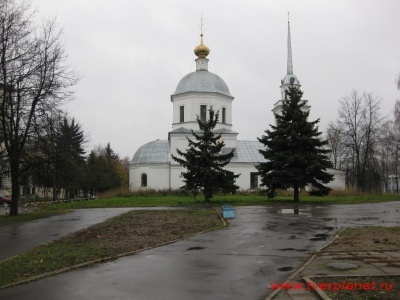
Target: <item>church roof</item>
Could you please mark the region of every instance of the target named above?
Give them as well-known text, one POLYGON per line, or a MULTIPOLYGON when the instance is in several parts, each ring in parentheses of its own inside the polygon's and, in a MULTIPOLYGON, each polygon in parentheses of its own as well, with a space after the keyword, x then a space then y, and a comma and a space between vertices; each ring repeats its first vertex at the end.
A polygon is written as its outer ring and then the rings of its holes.
POLYGON ((198 70, 188 74, 182 78, 177 87, 173 95, 183 94, 189 92, 204 92, 219 93, 227 96, 232 97, 232 96, 227 85, 223 79, 217 75, 206 70, 198 70))
MULTIPOLYGON (((170 145, 168 140, 155 140, 144 145, 139 148, 136 152, 132 160, 132 164, 167 164, 171 162, 170 153, 170 145)), ((257 141, 243 141, 237 140, 237 146, 235 149, 235 156, 232 158, 231 163, 258 163, 266 161, 263 156, 259 153, 258 149, 263 149, 263 145, 257 141)))
POLYGON ((148 143, 140 147, 133 156, 132 163, 137 164, 155 164, 170 163, 170 148, 168 140, 156 140, 148 143))
POLYGON ((260 154, 258 150, 260 149, 264 149, 264 145, 257 141, 245 141, 237 140, 237 146, 235 150, 235 157, 230 161, 233 163, 257 163, 266 162, 266 159, 260 154))

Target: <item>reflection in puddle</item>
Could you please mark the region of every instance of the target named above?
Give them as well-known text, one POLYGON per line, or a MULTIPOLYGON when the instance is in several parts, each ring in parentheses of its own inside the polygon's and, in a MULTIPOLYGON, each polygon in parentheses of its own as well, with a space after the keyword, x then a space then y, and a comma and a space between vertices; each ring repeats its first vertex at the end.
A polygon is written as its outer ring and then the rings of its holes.
POLYGON ((278 213, 287 214, 303 215, 307 216, 311 216, 310 209, 290 208, 285 208, 280 210, 279 209, 278 213))

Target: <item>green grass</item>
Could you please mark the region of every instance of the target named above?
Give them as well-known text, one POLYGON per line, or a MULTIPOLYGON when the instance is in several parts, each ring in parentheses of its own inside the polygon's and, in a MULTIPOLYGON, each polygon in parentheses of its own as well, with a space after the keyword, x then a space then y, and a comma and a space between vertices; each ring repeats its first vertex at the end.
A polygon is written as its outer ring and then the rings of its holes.
MULTIPOLYGON (((99 199, 87 201, 79 201, 57 204, 61 207, 70 209, 85 208, 112 207, 143 207, 166 206, 220 206, 225 203, 237 206, 256 205, 293 204, 291 196, 279 196, 273 199, 269 199, 265 196, 255 195, 239 195, 215 196, 210 203, 205 203, 203 197, 199 196, 195 199, 189 196, 175 196, 171 195, 161 196, 136 196, 118 197, 103 199, 99 199)), ((400 200, 400 195, 387 194, 373 195, 335 195, 323 197, 305 196, 300 198, 300 204, 351 204, 372 203, 392 201, 396 201, 400 200)))
POLYGON ((110 219, 104 222, 76 232, 46 245, 37 247, 22 254, 0 263, 0 287, 59 270, 100 259, 116 258, 117 256, 177 240, 202 232, 223 228, 223 224, 216 211, 199 209, 199 210, 139 211, 132 211, 110 219))
MULTIPOLYGON (((197 207, 218 207, 226 203, 236 206, 267 205, 278 205, 293 204, 292 197, 289 193, 277 197, 273 199, 269 199, 265 196, 255 194, 219 195, 215 196, 209 204, 205 203, 202 195, 195 198, 190 196, 176 195, 158 195, 153 193, 148 195, 131 195, 84 201, 78 201, 48 204, 40 204, 38 210, 34 212, 21 214, 18 216, 0 216, 0 226, 12 223, 27 221, 67 212, 73 209, 95 208, 118 207, 152 207, 163 206, 174 207, 178 206, 197 207)), ((325 205, 332 204, 351 204, 374 203, 400 200, 400 195, 394 194, 347 194, 344 192, 340 193, 336 192, 324 197, 319 197, 304 195, 300 196, 300 205, 307 204, 325 205)))

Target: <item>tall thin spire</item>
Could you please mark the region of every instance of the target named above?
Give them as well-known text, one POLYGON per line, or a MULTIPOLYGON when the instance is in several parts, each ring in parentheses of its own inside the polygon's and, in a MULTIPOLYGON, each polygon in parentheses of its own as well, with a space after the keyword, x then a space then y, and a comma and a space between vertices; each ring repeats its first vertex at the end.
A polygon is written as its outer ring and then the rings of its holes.
POLYGON ((287 74, 293 74, 293 67, 292 58, 291 41, 290 28, 289 11, 288 13, 288 37, 287 44, 288 50, 287 55, 287 74))

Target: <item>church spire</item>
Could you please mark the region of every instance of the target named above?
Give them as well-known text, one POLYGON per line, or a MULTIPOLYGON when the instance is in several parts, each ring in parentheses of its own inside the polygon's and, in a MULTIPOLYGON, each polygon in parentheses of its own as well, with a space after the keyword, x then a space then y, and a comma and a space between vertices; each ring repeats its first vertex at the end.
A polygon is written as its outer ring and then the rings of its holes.
POLYGON ((288 47, 287 52, 287 75, 292 74, 293 74, 293 67, 292 58, 291 41, 290 28, 289 11, 288 14, 288 30, 287 47, 288 47))

